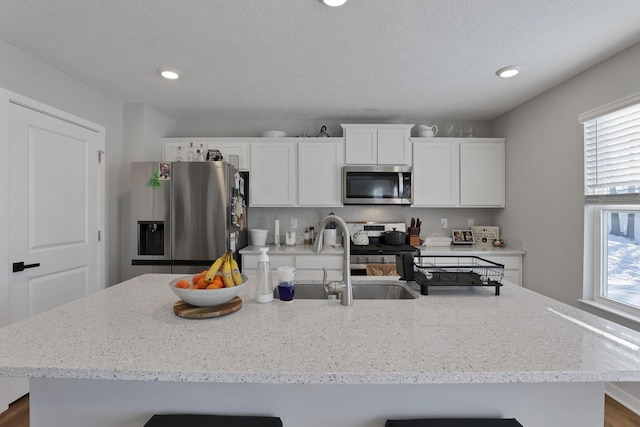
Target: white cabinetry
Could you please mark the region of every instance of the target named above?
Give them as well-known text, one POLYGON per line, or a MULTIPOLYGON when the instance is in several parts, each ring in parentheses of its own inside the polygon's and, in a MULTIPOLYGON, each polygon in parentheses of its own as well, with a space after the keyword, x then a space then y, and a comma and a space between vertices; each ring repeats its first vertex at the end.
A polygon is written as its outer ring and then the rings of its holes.
POLYGON ((494 141, 460 142, 460 206, 497 207, 505 207, 505 147, 504 140, 494 141))
POLYGON ((299 190, 298 201, 300 206, 342 206, 342 190, 341 171, 344 164, 344 151, 342 138, 337 141, 330 141, 325 138, 320 142, 312 142, 302 141, 298 143, 298 186, 299 190))
MULTIPOLYGON (((462 257, 471 256, 476 256, 494 263, 504 265, 504 275, 503 279, 517 285, 522 286, 522 260, 523 256, 522 252, 512 251, 505 253, 497 251, 487 251, 476 248, 474 244, 474 246, 464 250, 451 250, 448 248, 425 248, 421 250, 421 255, 428 256, 451 256, 454 260, 457 255, 462 257)), ((462 263, 470 261, 466 259, 462 263)))
POLYGON ((263 142, 252 142, 251 147, 250 192, 249 190, 250 206, 295 206, 298 202, 297 146, 297 142, 280 142, 276 139, 264 138, 263 142))
POLYGON ((492 255, 490 256, 481 256, 490 261, 500 264, 504 265, 504 280, 522 286, 522 255, 492 255))
POLYGON ((183 161, 189 161, 190 159, 189 154, 192 149, 194 160, 197 158, 197 150, 200 149, 200 144, 203 144, 203 155, 206 160, 206 153, 208 140, 205 140, 197 138, 163 138, 163 161, 177 161, 179 152, 181 147, 181 157, 183 161))
MULTIPOLYGON (((323 276, 323 268, 327 270, 327 276, 328 280, 336 280, 342 278, 343 255, 269 255, 271 268, 275 279, 275 270, 281 266, 291 266, 296 268, 297 276, 302 276, 307 279, 314 276, 316 280, 321 280, 323 276)), ((242 254, 242 267, 243 273, 254 274, 257 265, 258 255, 252 254, 242 254)))
POLYGON ((189 161, 189 150, 192 143, 195 151, 202 144, 205 152, 210 149, 220 150, 224 160, 228 161, 230 155, 238 155, 240 160, 240 170, 250 172, 250 206, 324 206, 329 207, 342 206, 342 187, 341 174, 344 163, 344 138, 265 138, 261 137, 231 138, 210 138, 164 138, 163 160, 175 161, 178 154, 178 148, 182 148, 183 161, 189 161))
POLYGON ((489 138, 462 139, 454 138, 413 138, 414 196, 414 207, 505 207, 505 139, 489 138))
POLYGON ((414 165, 413 169, 414 195, 414 201, 413 206, 457 206, 459 201, 459 145, 454 143, 436 142, 413 142, 413 153, 414 165))
POLYGON ((217 149, 222 153, 224 161, 228 161, 230 155, 234 154, 239 156, 239 166, 241 171, 248 171, 250 167, 249 149, 250 145, 249 138, 163 138, 163 160, 170 161, 176 161, 178 154, 178 147, 182 148, 182 157, 184 161, 189 161, 189 150, 192 143, 194 152, 202 145, 204 150, 203 154, 205 159, 208 149, 217 149))
POLYGON ((208 143, 208 149, 216 149, 220 151, 225 161, 229 161, 229 155, 239 155, 239 169, 242 171, 246 171, 250 170, 250 143, 243 139, 239 141, 232 138, 228 139, 224 138, 220 139, 217 138, 208 143))
POLYGON ((413 126, 412 124, 342 124, 345 138, 345 154, 346 164, 379 164, 402 165, 410 165, 412 161, 410 138, 410 131, 413 126))

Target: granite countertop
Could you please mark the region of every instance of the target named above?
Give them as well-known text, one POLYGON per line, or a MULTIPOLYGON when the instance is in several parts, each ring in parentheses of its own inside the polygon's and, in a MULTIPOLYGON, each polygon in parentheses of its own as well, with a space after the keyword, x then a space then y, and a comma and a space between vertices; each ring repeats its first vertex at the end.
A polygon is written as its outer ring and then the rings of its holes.
MULTIPOLYGON (((521 255, 525 253, 523 250, 511 247, 503 247, 483 246, 482 245, 452 245, 443 247, 431 246, 430 247, 422 246, 416 247, 425 255, 459 255, 461 254, 474 256, 521 255)), ((278 246, 272 245, 267 245, 269 248, 268 255, 336 255, 345 253, 342 245, 333 246, 331 247, 323 246, 323 251, 319 254, 312 251, 312 245, 300 245, 290 246, 282 245, 278 246)), ((247 246, 238 252, 243 255, 252 254, 259 254, 259 246, 247 246)))
POLYGON ((237 312, 218 318, 194 320, 177 317, 171 309, 177 298, 167 283, 180 275, 147 274, 130 280, 17 323, 0 329, 0 376, 240 383, 354 384, 403 384, 640 381, 640 333, 506 282, 499 297, 493 294, 493 288, 436 289, 414 300, 355 300, 351 307, 341 306, 337 300, 296 300, 290 304, 274 301, 265 305, 253 302, 253 277, 240 293, 244 305, 237 312))
POLYGON ((524 255, 525 251, 524 250, 512 247, 496 247, 473 244, 471 245, 452 245, 440 247, 436 246, 421 246, 420 249, 422 255, 459 255, 482 256, 519 255, 524 255))

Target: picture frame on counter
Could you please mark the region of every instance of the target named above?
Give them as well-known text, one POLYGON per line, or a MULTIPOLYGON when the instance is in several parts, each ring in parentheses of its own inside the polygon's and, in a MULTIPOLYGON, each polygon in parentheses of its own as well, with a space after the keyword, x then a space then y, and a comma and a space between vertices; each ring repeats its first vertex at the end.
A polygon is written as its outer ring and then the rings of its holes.
POLYGON ((493 241, 500 239, 499 230, 499 226, 473 226, 472 230, 474 234, 475 243, 479 245, 487 246, 491 246, 493 241))
POLYGON ((472 230, 452 230, 452 239, 453 237, 452 243, 455 245, 470 245, 475 242, 474 235, 472 230))

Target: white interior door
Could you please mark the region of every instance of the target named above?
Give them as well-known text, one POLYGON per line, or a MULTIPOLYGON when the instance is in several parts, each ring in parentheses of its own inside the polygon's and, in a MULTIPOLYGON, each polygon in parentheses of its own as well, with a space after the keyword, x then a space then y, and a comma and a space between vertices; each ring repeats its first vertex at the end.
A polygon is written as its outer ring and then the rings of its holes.
MULTIPOLYGON (((96 131, 12 102, 9 107, 8 143, 9 163, 8 237, 10 273, 8 282, 9 324, 88 294, 99 285, 98 237, 99 176, 98 152, 101 135, 96 131)), ((9 390, 9 402, 28 392, 26 380, 12 380, 9 390)))

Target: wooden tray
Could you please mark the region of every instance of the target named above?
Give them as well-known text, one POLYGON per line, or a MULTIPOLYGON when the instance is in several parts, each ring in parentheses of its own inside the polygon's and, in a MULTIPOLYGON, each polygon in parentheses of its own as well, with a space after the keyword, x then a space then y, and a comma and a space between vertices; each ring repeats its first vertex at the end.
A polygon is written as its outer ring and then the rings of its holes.
POLYGON ((234 312, 238 310, 242 307, 242 299, 236 295, 233 299, 226 303, 220 305, 208 307, 199 307, 191 305, 181 300, 176 302, 173 307, 174 313, 179 317, 195 319, 220 317, 234 312))

